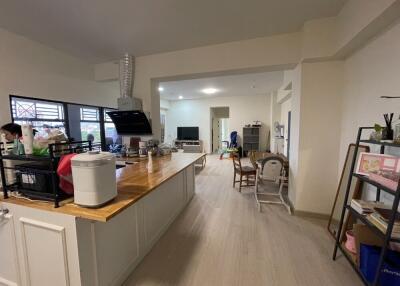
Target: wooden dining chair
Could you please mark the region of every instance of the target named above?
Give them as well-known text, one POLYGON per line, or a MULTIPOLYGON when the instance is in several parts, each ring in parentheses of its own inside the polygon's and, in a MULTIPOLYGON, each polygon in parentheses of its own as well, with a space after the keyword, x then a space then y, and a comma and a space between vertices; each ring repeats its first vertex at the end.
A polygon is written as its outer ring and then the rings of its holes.
POLYGON ((250 161, 254 169, 257 169, 259 167, 257 163, 257 157, 255 151, 250 151, 249 154, 250 161))
POLYGON ((257 173, 256 169, 254 167, 246 166, 242 166, 240 158, 238 154, 234 154, 233 157, 234 174, 233 183, 233 187, 235 187, 236 183, 239 183, 239 192, 241 192, 241 188, 244 187, 255 186, 255 184, 257 173), (243 183, 243 177, 245 177, 246 184, 244 186, 243 183), (240 179, 237 181, 236 179, 236 175, 238 175, 240 179), (254 179, 251 182, 250 179, 254 179), (249 177, 253 177, 254 178, 249 178, 249 177))

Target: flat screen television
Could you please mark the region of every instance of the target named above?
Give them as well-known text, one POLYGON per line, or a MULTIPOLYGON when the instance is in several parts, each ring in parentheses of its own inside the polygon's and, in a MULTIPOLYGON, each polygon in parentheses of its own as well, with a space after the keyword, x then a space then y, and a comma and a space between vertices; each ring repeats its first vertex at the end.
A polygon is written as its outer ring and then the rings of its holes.
POLYGON ((177 134, 178 140, 199 140, 199 127, 177 127, 177 134))

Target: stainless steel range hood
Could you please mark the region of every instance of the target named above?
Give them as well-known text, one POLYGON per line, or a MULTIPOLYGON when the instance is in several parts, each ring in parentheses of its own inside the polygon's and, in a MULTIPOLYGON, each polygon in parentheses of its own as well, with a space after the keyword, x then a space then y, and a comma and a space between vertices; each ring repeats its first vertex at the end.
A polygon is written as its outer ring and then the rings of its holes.
POLYGON ((118 100, 118 107, 119 111, 112 111, 107 113, 114 123, 118 134, 121 135, 152 135, 152 129, 148 118, 142 109, 142 103, 141 99, 135 98, 133 96, 134 77, 135 67, 135 61, 134 57, 126 53, 122 60, 120 60, 119 65, 120 97, 118 100))

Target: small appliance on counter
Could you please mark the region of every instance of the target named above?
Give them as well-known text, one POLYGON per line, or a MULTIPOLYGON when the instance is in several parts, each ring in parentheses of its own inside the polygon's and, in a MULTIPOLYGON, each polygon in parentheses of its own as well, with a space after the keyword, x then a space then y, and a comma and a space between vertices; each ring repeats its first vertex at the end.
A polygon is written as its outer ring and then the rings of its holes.
POLYGON ((147 157, 147 142, 145 141, 140 141, 139 144, 139 156, 142 157, 147 157))
POLYGON ((170 144, 162 143, 164 144, 159 145, 159 153, 161 156, 168 155, 172 153, 172 146, 170 144))
POLYGON ((138 149, 132 148, 128 148, 126 152, 126 157, 130 158, 137 157, 139 156, 139 152, 138 149))
POLYGON ((89 152, 77 155, 72 158, 72 172, 74 188, 74 202, 80 206, 91 207, 98 207, 103 205, 115 198, 117 195, 116 172, 116 160, 114 156, 108 152, 90 151, 89 152))

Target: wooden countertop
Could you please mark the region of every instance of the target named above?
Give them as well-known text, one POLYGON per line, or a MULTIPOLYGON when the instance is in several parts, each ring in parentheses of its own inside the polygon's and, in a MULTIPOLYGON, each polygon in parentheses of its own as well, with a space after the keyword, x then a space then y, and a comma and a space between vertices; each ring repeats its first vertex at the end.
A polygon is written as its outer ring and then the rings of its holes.
POLYGON ((149 173, 147 169, 147 160, 141 160, 137 163, 132 165, 126 165, 126 167, 116 170, 118 195, 113 201, 102 207, 93 209, 81 207, 71 202, 62 204, 59 208, 54 208, 54 204, 49 202, 30 201, 23 199, 11 197, 7 199, 0 198, 0 201, 26 206, 34 208, 66 214, 82 218, 105 222, 113 217, 146 195, 160 185, 186 168, 205 155, 204 153, 173 153, 170 155, 153 158, 153 172, 149 173))

